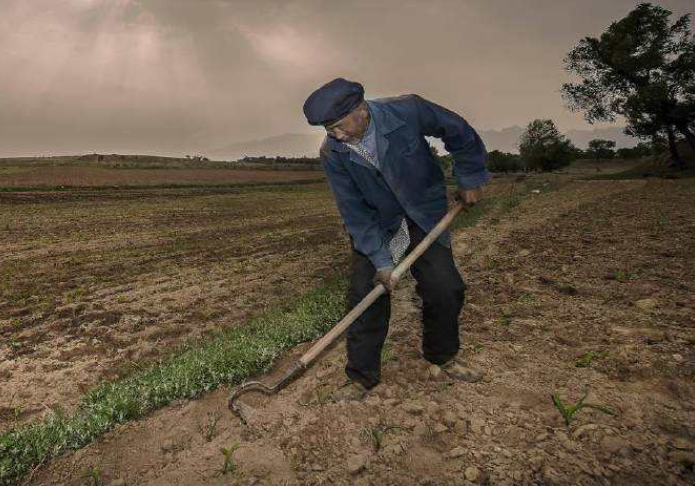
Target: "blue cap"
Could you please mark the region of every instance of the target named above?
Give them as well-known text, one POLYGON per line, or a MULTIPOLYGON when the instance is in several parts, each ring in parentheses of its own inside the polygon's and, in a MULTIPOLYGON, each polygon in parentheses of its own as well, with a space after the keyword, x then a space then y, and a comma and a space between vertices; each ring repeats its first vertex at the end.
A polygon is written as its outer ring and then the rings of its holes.
POLYGON ((356 82, 349 81, 343 78, 337 78, 319 88, 310 95, 305 102, 303 108, 307 120, 310 125, 327 125, 342 118, 360 104, 364 98, 364 89, 362 85, 356 82))

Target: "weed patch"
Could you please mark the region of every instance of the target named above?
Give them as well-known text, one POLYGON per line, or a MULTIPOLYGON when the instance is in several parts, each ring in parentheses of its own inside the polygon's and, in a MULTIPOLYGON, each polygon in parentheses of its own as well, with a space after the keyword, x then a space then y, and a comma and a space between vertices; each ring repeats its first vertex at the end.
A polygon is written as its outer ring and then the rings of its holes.
POLYGON ((595 358, 604 358, 608 355, 608 351, 599 352, 589 351, 583 355, 576 361, 575 366, 581 368, 590 367, 595 358))
POLYGON ((489 199, 485 199, 464 211, 460 212, 450 225, 450 231, 455 231, 459 229, 472 227, 485 215, 487 211, 494 207, 494 198, 489 199))
POLYGON ((177 399, 192 398, 225 384, 238 384, 250 375, 269 371, 276 358, 293 346, 320 336, 343 315, 345 279, 341 277, 325 283, 297 300, 295 306, 289 309, 276 308, 242 326, 233 327, 217 334, 201 345, 190 343, 177 353, 142 371, 110 383, 102 383, 89 391, 76 411, 70 414, 57 410, 42 421, 8 431, 0 436, 0 485, 15 484, 32 468, 54 457, 83 447, 118 424, 138 418, 177 399))
POLYGON ((386 342, 382 348, 381 355, 381 360, 383 364, 385 364, 391 362, 397 361, 397 359, 391 347, 390 343, 386 342))

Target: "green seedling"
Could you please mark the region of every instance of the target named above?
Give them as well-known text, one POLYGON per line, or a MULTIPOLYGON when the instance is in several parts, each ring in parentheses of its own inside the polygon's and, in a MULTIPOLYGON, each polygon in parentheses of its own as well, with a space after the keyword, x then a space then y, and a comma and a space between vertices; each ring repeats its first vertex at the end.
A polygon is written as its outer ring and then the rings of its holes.
POLYGON ((69 303, 74 303, 82 299, 82 298, 85 294, 85 290, 82 288, 77 287, 71 290, 66 293, 66 302, 69 303))
POLYGON ((392 425, 387 425, 379 424, 374 426, 369 429, 365 428, 365 433, 369 436, 369 440, 373 445, 377 453, 382 447, 384 442, 386 433, 390 431, 395 430, 402 429, 402 426, 392 425))
POLYGON ((617 270, 615 275, 615 279, 619 282, 623 282, 634 279, 636 276, 635 272, 626 271, 624 272, 620 270, 617 270))
POLYGON ((477 343, 473 345, 473 352, 476 353, 480 352, 484 347, 482 344, 477 343))
POLYGON ((95 466, 90 466, 86 472, 84 477, 86 481, 89 486, 101 486, 102 484, 101 471, 99 467, 95 466))
POLYGON ((220 420, 221 420, 222 416, 221 414, 214 414, 208 413, 206 416, 205 422, 203 423, 198 422, 197 425, 199 431, 204 438, 206 442, 211 442, 215 438, 218 433, 217 427, 220 420))
POLYGON ((235 462, 233 456, 234 452, 240 447, 240 443, 236 442, 229 447, 225 447, 221 448, 224 459, 222 470, 221 469, 222 474, 226 474, 230 472, 236 472, 238 467, 235 462))
POLYGON ((436 435, 437 435, 431 422, 427 421, 425 424, 425 432, 424 436, 428 439, 432 439, 436 437, 436 435))
POLYGON ((381 360, 383 364, 394 361, 398 360, 397 359, 392 351, 391 347, 387 342, 383 347, 381 353, 381 360))
POLYGON ((315 388, 316 400, 319 405, 323 405, 327 403, 331 400, 331 396, 330 387, 326 385, 320 385, 315 388))
POLYGON ((590 408, 598 410, 614 417, 615 413, 607 407, 595 404, 585 403, 585 400, 588 395, 588 390, 579 401, 573 405, 569 406, 564 405, 558 394, 552 394, 551 397, 554 405, 563 417, 566 427, 569 428, 574 415, 583 408, 590 408))
POLYGON ((486 269, 493 269, 495 265, 495 263, 494 259, 490 257, 486 257, 484 263, 486 269))
POLYGON ((534 299, 533 295, 528 293, 524 293, 526 294, 523 294, 517 298, 517 302, 522 303, 529 303, 533 301, 534 299))
POLYGON ((521 197, 514 195, 510 194, 510 195, 500 198, 500 207, 504 212, 509 211, 519 205, 521 201, 521 197))
POLYGON ((604 351, 600 352, 589 351, 579 358, 575 364, 576 367, 582 368, 589 367, 592 363, 594 359, 601 358, 605 358, 609 354, 608 351, 604 351))
POLYGON ((380 450, 383 443, 385 432, 384 430, 377 426, 377 427, 372 428, 371 433, 371 438, 377 452, 380 450))
POLYGON ((17 424, 21 415, 22 411, 22 407, 18 405, 12 408, 13 420, 15 424, 17 424))
POLYGON ((17 351, 21 349, 23 344, 15 339, 11 339, 9 342, 9 344, 10 348, 14 351, 17 351))
POLYGON ((668 227, 668 226, 670 222, 668 217, 665 212, 661 212, 658 219, 658 225, 661 230, 663 230, 668 227))
POLYGON ((507 327, 511 324, 511 317, 507 315, 503 315, 497 319, 497 321, 500 326, 507 327))

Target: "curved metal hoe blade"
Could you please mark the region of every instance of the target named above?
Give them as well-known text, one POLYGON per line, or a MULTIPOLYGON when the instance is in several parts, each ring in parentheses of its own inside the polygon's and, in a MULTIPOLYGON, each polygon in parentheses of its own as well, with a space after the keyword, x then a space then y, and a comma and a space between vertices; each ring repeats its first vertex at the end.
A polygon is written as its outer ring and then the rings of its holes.
POLYGON ((306 367, 303 362, 298 361, 293 364, 273 386, 269 386, 259 381, 247 382, 236 389, 230 396, 228 400, 228 407, 248 426, 250 415, 253 409, 249 406, 237 401, 241 395, 250 391, 258 391, 267 395, 271 395, 276 393, 304 371, 306 367))

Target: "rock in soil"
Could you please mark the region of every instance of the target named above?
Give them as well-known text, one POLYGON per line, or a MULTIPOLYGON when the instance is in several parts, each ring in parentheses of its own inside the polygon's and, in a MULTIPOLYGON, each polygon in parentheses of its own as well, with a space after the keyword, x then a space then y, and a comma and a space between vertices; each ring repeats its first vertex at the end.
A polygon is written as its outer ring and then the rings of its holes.
POLYGON ((474 466, 470 466, 465 469, 464 475, 466 479, 467 480, 471 482, 476 483, 481 479, 481 473, 479 469, 474 466))
POLYGON ((412 403, 406 403, 402 405, 402 409, 407 412, 414 415, 420 415, 424 412, 424 408, 421 404, 414 403, 410 402, 412 403))
POLYGON ((428 373, 429 371, 429 379, 434 381, 438 381, 444 377, 444 374, 441 368, 437 365, 432 364, 429 368, 428 373))
POLYGON ((635 302, 635 306, 643 310, 650 310, 655 308, 659 305, 657 299, 652 298, 648 298, 646 299, 642 299, 635 302))
POLYGON ((365 470, 367 465, 368 459, 367 454, 356 454, 350 457, 347 462, 347 469, 350 475, 356 475, 365 470))
POLYGON ((459 446, 451 450, 447 455, 448 457, 453 458, 457 458, 463 456, 466 452, 465 448, 459 446))

